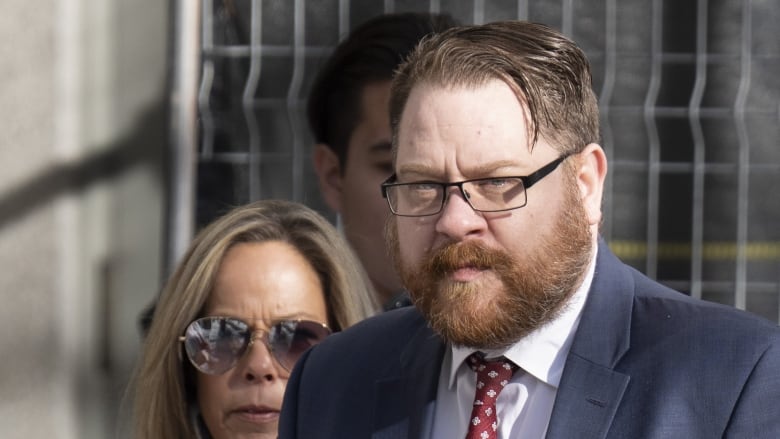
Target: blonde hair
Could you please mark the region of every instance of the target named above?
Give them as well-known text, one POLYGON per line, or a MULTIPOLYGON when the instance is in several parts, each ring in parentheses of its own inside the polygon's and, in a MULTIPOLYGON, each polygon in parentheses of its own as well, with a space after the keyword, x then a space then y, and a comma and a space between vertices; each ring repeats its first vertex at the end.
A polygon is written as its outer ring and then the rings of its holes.
POLYGON ((143 346, 140 360, 131 384, 135 399, 134 407, 136 438, 189 438, 196 437, 188 411, 195 400, 194 380, 188 374, 195 373, 183 365, 178 339, 189 323, 198 318, 211 291, 222 260, 229 248, 238 243, 277 240, 292 244, 309 262, 321 278, 328 311, 328 325, 335 331, 341 330, 377 312, 378 307, 372 287, 360 264, 344 240, 327 220, 311 209, 299 203, 277 200, 265 200, 234 209, 202 230, 192 242, 188 251, 167 283, 156 306, 155 315, 143 346))

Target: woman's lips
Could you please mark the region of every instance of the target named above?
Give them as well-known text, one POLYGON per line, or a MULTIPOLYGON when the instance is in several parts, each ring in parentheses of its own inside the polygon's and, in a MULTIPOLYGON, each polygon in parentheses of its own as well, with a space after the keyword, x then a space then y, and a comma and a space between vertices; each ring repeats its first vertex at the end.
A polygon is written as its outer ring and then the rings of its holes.
POLYGON ((231 414, 236 416, 244 421, 256 423, 265 423, 278 421, 280 410, 262 406, 257 406, 251 405, 249 406, 242 406, 232 411, 231 414))

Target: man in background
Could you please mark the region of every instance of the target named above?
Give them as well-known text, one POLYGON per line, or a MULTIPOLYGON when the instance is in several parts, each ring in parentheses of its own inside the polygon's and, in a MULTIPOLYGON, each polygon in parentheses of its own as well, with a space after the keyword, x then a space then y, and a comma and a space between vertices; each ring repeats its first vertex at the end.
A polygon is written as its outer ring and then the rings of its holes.
POLYGON ((454 19, 445 14, 411 13, 399 13, 378 16, 362 24, 337 46, 316 77, 310 91, 307 110, 308 121, 316 143, 313 150, 313 163, 324 200, 338 216, 343 232, 364 266, 384 308, 390 309, 408 305, 409 301, 393 268, 383 237, 383 232, 389 213, 378 186, 392 173, 391 134, 388 110, 391 78, 396 68, 423 37, 457 25, 454 19))
MULTIPOLYGON (((423 37, 457 25, 457 21, 445 14, 409 13, 377 15, 352 31, 348 37, 339 44, 318 73, 310 90, 307 112, 310 127, 316 142, 313 153, 313 163, 324 199, 330 208, 337 213, 345 236, 362 263, 384 309, 393 309, 410 304, 390 261, 383 237, 383 229, 389 214, 378 187, 392 172, 390 121, 388 112, 390 83, 395 69, 423 37)), ((149 329, 156 301, 143 310, 139 318, 139 325, 144 336, 149 329)))

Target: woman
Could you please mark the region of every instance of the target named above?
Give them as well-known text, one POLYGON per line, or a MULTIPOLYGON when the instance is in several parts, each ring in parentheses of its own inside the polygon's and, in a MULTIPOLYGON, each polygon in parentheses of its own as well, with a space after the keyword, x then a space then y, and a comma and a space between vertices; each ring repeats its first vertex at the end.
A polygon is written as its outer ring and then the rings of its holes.
POLYGON ((339 331, 376 312, 377 306, 369 282, 349 248, 331 225, 316 212, 298 203, 266 200, 237 208, 205 228, 195 239, 162 293, 145 343, 135 379, 136 436, 142 438, 275 438, 283 394, 293 364, 305 349, 319 341, 332 331, 339 331))

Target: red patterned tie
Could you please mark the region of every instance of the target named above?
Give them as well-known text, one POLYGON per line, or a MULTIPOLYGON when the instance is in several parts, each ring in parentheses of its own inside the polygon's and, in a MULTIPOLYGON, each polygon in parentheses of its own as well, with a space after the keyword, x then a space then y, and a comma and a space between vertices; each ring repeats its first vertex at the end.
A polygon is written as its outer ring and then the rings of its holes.
POLYGON ((467 361, 470 366, 477 374, 475 397, 466 439, 496 439, 498 424, 496 413, 496 401, 500 392, 511 378, 517 366, 502 357, 492 361, 486 361, 481 353, 474 353, 468 357, 467 361))

